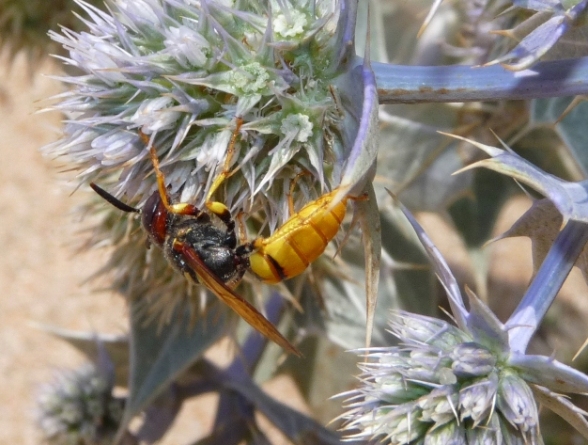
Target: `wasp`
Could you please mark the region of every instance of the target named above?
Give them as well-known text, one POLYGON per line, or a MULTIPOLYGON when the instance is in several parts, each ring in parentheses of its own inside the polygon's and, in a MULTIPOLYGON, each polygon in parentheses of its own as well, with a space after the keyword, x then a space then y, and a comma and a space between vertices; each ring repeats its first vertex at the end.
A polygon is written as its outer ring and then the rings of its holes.
POLYGON ((158 188, 147 200, 142 209, 135 208, 119 200, 94 183, 89 184, 97 194, 121 211, 141 214, 141 223, 151 243, 161 248, 168 262, 190 281, 204 285, 255 329, 290 353, 300 356, 300 352, 251 304, 233 290, 249 270, 263 282, 273 284, 300 274, 323 253, 327 245, 338 232, 346 213, 347 196, 337 203, 332 202, 337 189, 309 203, 291 217, 268 238, 259 237, 250 242, 238 243, 235 228, 235 222, 227 206, 222 203, 207 199, 205 211, 189 203, 172 203, 168 195, 163 174, 160 169, 155 148, 151 144, 150 155, 156 176, 158 188), (213 221, 213 217, 218 218, 224 227, 220 229, 213 221))

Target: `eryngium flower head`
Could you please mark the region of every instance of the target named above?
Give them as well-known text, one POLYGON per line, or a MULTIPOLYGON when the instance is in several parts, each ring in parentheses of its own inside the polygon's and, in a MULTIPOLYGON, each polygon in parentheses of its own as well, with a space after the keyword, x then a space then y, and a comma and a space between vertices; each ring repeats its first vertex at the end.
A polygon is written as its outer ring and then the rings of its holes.
POLYGON ((51 384, 46 385, 39 396, 37 409, 38 423, 44 439, 47 443, 54 445, 87 445, 110 444, 119 427, 123 412, 123 400, 112 397, 112 385, 104 375, 94 366, 88 365, 77 370, 59 375, 57 380, 51 384))
POLYGON ((70 55, 63 61, 78 68, 84 75, 61 78, 72 87, 55 107, 70 116, 62 139, 46 149, 53 155, 63 155, 80 170, 79 178, 84 182, 93 181, 108 187, 111 192, 141 206, 156 187, 152 164, 141 133, 156 147, 171 195, 201 207, 212 189, 212 198, 246 214, 263 210, 270 230, 288 218, 288 204, 285 198, 293 178, 299 173, 305 173, 297 183, 299 204, 338 185, 349 141, 344 141, 339 93, 332 80, 340 73, 337 65, 340 52, 335 34, 339 9, 335 0, 298 0, 233 2, 229 0, 119 0, 113 4, 111 15, 79 1, 89 18, 84 20, 90 32, 76 32, 66 29, 61 34, 51 33, 51 37, 66 48, 70 55))
MULTIPOLYGON (((63 138, 45 149, 50 156, 66 158, 68 168, 78 169, 81 183, 92 181, 139 209, 157 188, 146 140, 156 148, 172 201, 188 202, 202 208, 208 198, 226 204, 234 215, 241 214, 252 236, 271 233, 290 216, 287 196, 291 195, 296 209, 341 184, 346 158, 353 144, 351 119, 344 107, 360 107, 337 88, 337 76, 347 71, 340 63, 349 63, 338 23, 341 8, 337 0, 285 0, 234 2, 230 0, 119 0, 110 5, 107 14, 79 0, 88 18, 83 19, 89 32, 64 31, 50 35, 70 52, 64 60, 84 74, 60 78, 72 88, 60 96, 55 108, 68 114, 63 138)), ((107 268, 116 274, 113 288, 147 304, 147 311, 156 316, 162 310, 170 317, 176 304, 187 299, 194 314, 205 305, 183 277, 173 272, 158 253, 145 255, 145 238, 135 218, 129 225, 120 212, 100 201, 100 207, 108 211, 89 244, 117 246, 107 268), (171 295, 171 300, 160 301, 162 295, 171 295)))
POLYGON ((538 429, 538 414, 535 400, 527 383, 509 367, 499 351, 493 351, 491 347, 475 341, 471 335, 443 321, 427 317, 400 312, 394 314, 391 323, 392 331, 403 343, 398 347, 369 349, 366 363, 362 363, 361 387, 351 393, 347 403, 348 411, 344 416, 346 429, 353 432, 349 437, 355 439, 379 439, 391 444, 426 443, 436 444, 525 443, 533 444, 542 443, 538 429))

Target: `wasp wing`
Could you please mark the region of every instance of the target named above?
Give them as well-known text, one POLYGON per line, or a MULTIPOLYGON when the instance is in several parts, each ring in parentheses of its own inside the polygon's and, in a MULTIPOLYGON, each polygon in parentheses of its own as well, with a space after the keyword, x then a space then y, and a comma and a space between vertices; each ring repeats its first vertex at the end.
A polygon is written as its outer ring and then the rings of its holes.
POLYGON ((287 351, 301 357, 301 353, 279 332, 275 326, 260 313, 257 309, 227 286, 208 268, 193 248, 184 243, 178 242, 173 248, 181 252, 188 265, 196 274, 199 282, 204 285, 209 289, 223 302, 233 310, 255 329, 267 338, 280 346, 287 351))

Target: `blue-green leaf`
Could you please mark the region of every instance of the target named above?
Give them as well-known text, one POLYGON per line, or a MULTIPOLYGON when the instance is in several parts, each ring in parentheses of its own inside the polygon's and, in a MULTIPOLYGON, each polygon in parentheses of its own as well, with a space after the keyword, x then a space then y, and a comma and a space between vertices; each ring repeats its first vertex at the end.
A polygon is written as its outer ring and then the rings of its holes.
POLYGON ((115 378, 114 385, 123 387, 127 387, 128 377, 129 353, 128 337, 124 335, 101 334, 99 333, 68 330, 53 326, 40 324, 38 328, 68 343, 87 357, 90 361, 95 362, 98 360, 101 347, 108 354, 108 358, 114 367, 114 374, 115 378))
POLYGON ((227 312, 220 304, 212 304, 203 315, 192 327, 189 314, 183 311, 178 314, 176 308, 176 315, 169 324, 161 327, 154 323, 145 324, 144 315, 140 314, 141 302, 135 302, 130 306, 131 322, 131 334, 130 338, 131 356, 128 401, 120 432, 127 427, 128 423, 145 408, 186 369, 192 364, 214 343, 226 332, 225 327, 227 312))

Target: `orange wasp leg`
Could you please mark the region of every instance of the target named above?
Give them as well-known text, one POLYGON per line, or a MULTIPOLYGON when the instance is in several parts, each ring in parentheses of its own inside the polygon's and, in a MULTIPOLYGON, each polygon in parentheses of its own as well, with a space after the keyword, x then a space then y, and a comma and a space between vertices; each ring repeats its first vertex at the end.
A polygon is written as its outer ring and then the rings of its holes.
POLYGON ((247 238, 247 232, 245 222, 243 218, 243 217, 245 213, 241 210, 236 216, 235 218, 237 221, 239 225, 239 232, 238 230, 240 244, 245 245, 249 245, 247 238))
MULTIPOLYGON (((150 156, 155 172, 158 186, 158 190, 163 204, 167 211, 174 214, 198 216, 203 213, 194 205, 187 203, 181 203, 171 204, 167 195, 164 176, 160 168, 160 165, 155 148, 150 142, 148 136, 141 132, 139 132, 142 141, 150 148, 150 156)), ((211 202, 206 202, 206 206, 210 212, 216 215, 225 225, 230 233, 234 231, 235 225, 228 208, 222 203, 213 201, 211 202)))
POLYGON ((166 189, 164 176, 161 170, 159 161, 155 147, 151 142, 148 136, 139 130, 139 135, 141 139, 149 149, 151 161, 155 171, 159 194, 162 202, 166 210, 170 213, 181 215, 191 215, 196 216, 202 213, 195 205, 187 203, 181 203, 171 204, 166 189))
POLYGON ((228 208, 222 203, 211 199, 212 196, 225 179, 229 178, 234 172, 230 170, 230 168, 235 152, 235 146, 239 133, 240 129, 244 122, 241 117, 236 117, 235 129, 233 131, 228 147, 222 171, 213 182, 207 195, 205 205, 209 211, 219 217, 230 230, 234 230, 235 224, 228 208))
MULTIPOLYGON (((234 228, 234 224, 229 210, 223 203, 211 200, 212 196, 225 179, 229 177, 234 173, 230 171, 230 167, 235 151, 235 146, 240 129, 243 123, 243 119, 237 116, 236 121, 236 126, 231 137, 223 167, 223 171, 214 181, 207 195, 205 204, 209 211, 219 217, 229 228, 234 228)), ((196 207, 191 204, 183 203, 170 204, 167 195, 164 178, 154 146, 150 142, 149 137, 143 133, 139 132, 140 138, 150 149, 150 156, 156 175, 158 187, 162 202, 168 212, 181 215, 198 215, 202 212, 196 207)))
POLYGON ((236 117, 235 129, 232 134, 227 150, 226 156, 224 161, 223 168, 222 172, 216 177, 208 192, 206 200, 207 202, 207 208, 209 202, 213 202, 211 199, 212 196, 221 184, 235 172, 230 170, 231 165, 235 152, 235 147, 240 130, 244 122, 242 117, 236 117))
POLYGON ((290 184, 288 195, 288 205, 290 217, 291 216, 295 214, 294 203, 293 195, 294 193, 294 189, 298 181, 302 176, 309 175, 309 173, 305 171, 306 172, 301 172, 297 174, 296 175, 292 180, 290 184))

